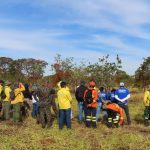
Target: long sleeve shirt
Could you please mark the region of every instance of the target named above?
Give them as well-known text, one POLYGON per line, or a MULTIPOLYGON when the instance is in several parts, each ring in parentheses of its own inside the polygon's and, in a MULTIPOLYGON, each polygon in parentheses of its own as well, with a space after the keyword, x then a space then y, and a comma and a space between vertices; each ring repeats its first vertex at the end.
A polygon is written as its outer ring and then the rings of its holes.
POLYGON ((71 108, 71 103, 72 99, 70 91, 66 88, 61 88, 58 92, 57 94, 58 100, 59 109, 67 109, 71 108))
POLYGON ((128 99, 130 98, 130 94, 128 89, 123 87, 120 87, 120 88, 116 90, 115 95, 115 97, 118 102, 118 104, 128 104, 128 99))
POLYGON ((146 91, 144 94, 144 106, 146 106, 150 107, 150 91, 146 91))

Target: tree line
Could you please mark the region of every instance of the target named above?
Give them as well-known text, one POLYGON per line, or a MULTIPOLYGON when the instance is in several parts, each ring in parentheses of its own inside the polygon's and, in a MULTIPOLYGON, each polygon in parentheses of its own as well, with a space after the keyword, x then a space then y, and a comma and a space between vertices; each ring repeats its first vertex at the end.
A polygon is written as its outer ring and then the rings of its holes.
POLYGON ((51 84, 51 86, 56 86, 57 82, 63 79, 67 80, 67 82, 73 86, 77 86, 80 80, 83 79, 87 81, 94 80, 98 85, 109 86, 117 86, 121 80, 122 81, 124 82, 129 86, 144 87, 144 86, 149 84, 150 82, 150 57, 145 58, 143 62, 135 72, 135 75, 133 76, 128 75, 125 71, 122 70, 122 61, 117 54, 116 59, 112 63, 109 59, 109 55, 103 56, 104 57, 98 59, 97 62, 93 63, 83 60, 79 62, 75 62, 73 57, 62 58, 61 54, 57 54, 54 59, 54 62, 50 65, 45 61, 32 58, 26 58, 14 60, 14 59, 7 57, 0 57, 0 79, 6 80, 17 81, 33 83, 41 83, 46 82, 51 84), (44 75, 46 67, 54 73, 48 75, 44 75))

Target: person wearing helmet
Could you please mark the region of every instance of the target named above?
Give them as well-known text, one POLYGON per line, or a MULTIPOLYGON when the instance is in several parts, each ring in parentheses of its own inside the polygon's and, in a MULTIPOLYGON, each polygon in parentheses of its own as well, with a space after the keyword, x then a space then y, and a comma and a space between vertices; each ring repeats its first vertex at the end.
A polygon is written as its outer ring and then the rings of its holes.
POLYGON ((128 100, 130 97, 130 93, 128 89, 126 88, 125 87, 123 82, 120 83, 120 88, 116 90, 115 95, 115 99, 117 100, 117 104, 124 109, 127 119, 127 122, 129 126, 131 123, 129 111, 128 104, 128 100))
POLYGON ((92 82, 89 82, 89 89, 86 90, 84 94, 84 100, 86 104, 87 109, 86 112, 87 110, 86 115, 86 125, 87 127, 91 127, 91 123, 92 123, 92 127, 95 128, 97 127, 96 122, 96 110, 98 97, 98 93, 96 89, 95 90, 95 85, 96 85, 94 81, 90 81, 92 82))

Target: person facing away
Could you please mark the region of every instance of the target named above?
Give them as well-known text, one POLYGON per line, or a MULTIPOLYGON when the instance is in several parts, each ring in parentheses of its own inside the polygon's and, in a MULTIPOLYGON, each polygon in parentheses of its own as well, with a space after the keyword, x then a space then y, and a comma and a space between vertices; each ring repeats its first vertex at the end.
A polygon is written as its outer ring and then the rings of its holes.
POLYGON ((115 93, 116 89, 114 87, 111 91, 110 96, 110 101, 113 103, 117 103, 117 100, 115 98, 115 93))
POLYGON ((72 99, 70 91, 65 87, 67 86, 66 82, 63 81, 60 83, 60 87, 62 87, 58 90, 57 95, 58 100, 59 112, 59 129, 62 129, 64 125, 65 124, 66 124, 68 129, 71 129, 71 105, 72 99))
POLYGON ((5 86, 3 86, 3 89, 6 96, 2 101, 3 119, 5 120, 9 120, 10 118, 10 92, 12 91, 10 87, 11 86, 11 82, 10 81, 6 81, 5 84, 5 86))
POLYGON ((55 113, 56 119, 58 116, 58 111, 55 100, 56 96, 56 92, 55 89, 51 88, 49 94, 49 100, 51 103, 52 108, 54 113, 55 113))
POLYGON ((148 122, 150 119, 150 84, 149 87, 148 85, 144 94, 144 104, 145 108, 144 111, 144 124, 145 126, 149 126, 149 122, 148 122))
POLYGON ((39 119, 43 129, 44 128, 47 126, 47 128, 51 127, 52 125, 51 109, 51 101, 49 99, 49 95, 50 89, 44 85, 41 87, 40 88, 38 92, 39 102, 39 109, 40 119, 39 119))
POLYGON ((39 109, 39 101, 38 92, 37 91, 33 91, 31 92, 32 102, 32 116, 33 118, 37 118, 38 117, 39 109))
POLYGON ((104 87, 101 86, 99 89, 98 98, 98 103, 96 117, 97 122, 98 122, 99 114, 102 109, 103 116, 102 119, 103 124, 104 123, 107 121, 107 111, 106 110, 102 108, 103 104, 103 102, 104 104, 107 99, 107 92, 106 92, 104 87))
POLYGON ((131 121, 129 111, 128 104, 128 100, 130 97, 130 93, 128 89, 126 88, 125 87, 123 82, 120 83, 120 88, 117 89, 115 93, 115 97, 117 101, 117 104, 121 107, 122 107, 125 112, 127 118, 127 122, 129 126, 131 123, 131 121))
POLYGON ((86 112, 87 110, 86 115, 86 127, 88 127, 88 128, 92 126, 94 128, 98 127, 97 126, 96 121, 96 110, 98 97, 98 93, 96 89, 94 88, 96 85, 94 81, 90 81, 92 82, 89 82, 89 89, 86 90, 84 96, 84 100, 86 104, 86 112))
POLYGON ((82 116, 83 110, 84 112, 84 119, 86 116, 86 112, 84 100, 84 94, 87 89, 87 86, 85 84, 87 83, 83 80, 80 81, 80 86, 78 87, 77 88, 75 92, 75 96, 78 103, 78 108, 79 112, 78 115, 78 119, 79 123, 82 123, 82 118, 83 120, 82 116))
POLYGON ((24 98, 23 93, 21 92, 25 91, 25 88, 23 84, 21 83, 15 83, 14 86, 14 92, 13 90, 14 94, 14 98, 11 98, 11 103, 13 106, 13 121, 16 123, 20 122, 21 120, 22 122, 22 116, 21 107, 23 106, 24 98))

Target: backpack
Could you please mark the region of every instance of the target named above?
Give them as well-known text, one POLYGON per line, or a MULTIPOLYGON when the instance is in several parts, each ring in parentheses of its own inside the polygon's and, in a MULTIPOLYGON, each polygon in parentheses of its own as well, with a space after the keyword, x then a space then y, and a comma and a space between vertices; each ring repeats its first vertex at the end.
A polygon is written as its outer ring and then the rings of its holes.
POLYGON ((0 95, 2 100, 4 100, 6 97, 4 86, 3 88, 0 95))
POLYGON ((10 93, 10 97, 11 101, 15 99, 16 96, 15 95, 14 91, 11 91, 10 93))
POLYGON ((88 89, 86 92, 85 97, 85 101, 87 104, 91 104, 93 101, 92 92, 93 90, 88 89))
POLYGON ((77 88, 76 91, 75 95, 77 100, 79 101, 83 101, 84 97, 84 94, 87 88, 83 86, 81 86, 77 88))

